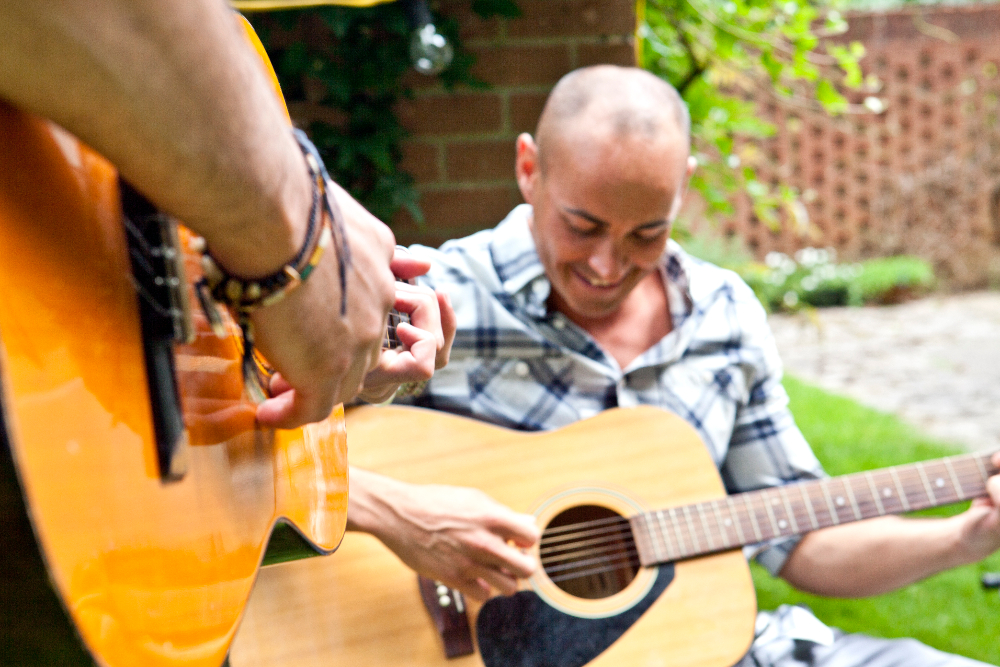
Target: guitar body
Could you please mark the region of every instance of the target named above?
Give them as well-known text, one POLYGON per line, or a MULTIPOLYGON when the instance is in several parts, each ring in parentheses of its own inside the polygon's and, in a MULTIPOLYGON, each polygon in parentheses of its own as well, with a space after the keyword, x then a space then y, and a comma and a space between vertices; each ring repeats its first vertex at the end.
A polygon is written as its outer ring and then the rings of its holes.
MULTIPOLYGON (((532 577, 527 588, 511 598, 496 598, 482 607, 470 604, 470 620, 476 641, 475 654, 449 660, 418 591, 416 576, 372 536, 349 533, 334 560, 313 559, 263 568, 230 657, 233 667, 349 665, 356 667, 427 665, 573 667, 584 665, 608 667, 660 665, 675 667, 729 667, 745 653, 752 639, 756 605, 749 569, 740 550, 652 568, 640 568, 630 583, 612 594, 587 599, 564 591, 543 570, 532 577)), ((352 464, 409 482, 475 486, 517 510, 534 513, 543 528, 569 508, 599 506, 625 516, 650 508, 679 506, 726 495, 714 465, 696 433, 678 417, 654 408, 615 409, 553 432, 525 434, 442 413, 406 407, 366 407, 348 411, 352 464)))
MULTIPOLYGON (((265 431, 255 427, 255 407, 245 393, 238 328, 228 321, 228 336, 219 339, 195 312, 195 341, 175 348, 176 378, 186 430, 186 471, 175 480, 164 480, 158 462, 139 311, 123 224, 117 173, 109 163, 53 124, 0 104, 0 140, 6 165, 0 172, 0 356, 3 420, 7 445, 1 474, 4 525, 22 527, 35 544, 21 544, 25 553, 37 548, 37 557, 11 555, 17 531, 4 531, 4 568, 42 563, 57 604, 49 604, 73 625, 86 652, 50 661, 70 665, 86 654, 100 665, 217 667, 224 661, 273 529, 278 522, 290 522, 318 553, 336 549, 346 526, 347 462, 341 407, 327 421, 294 431, 265 431)), ((19 599, 15 581, 3 593, 4 618, 19 620, 0 629, 0 661, 18 664, 48 664, 48 658, 31 647, 30 637, 38 591, 25 583, 27 599, 19 599)), ((185 259, 189 277, 198 278, 198 260, 191 254, 185 259)), ((181 230, 183 248, 190 236, 181 230)))

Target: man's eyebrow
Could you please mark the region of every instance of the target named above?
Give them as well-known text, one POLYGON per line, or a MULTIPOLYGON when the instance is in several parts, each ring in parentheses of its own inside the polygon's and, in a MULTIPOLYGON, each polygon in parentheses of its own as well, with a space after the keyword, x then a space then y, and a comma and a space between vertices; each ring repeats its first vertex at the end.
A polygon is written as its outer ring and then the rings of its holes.
POLYGON ((580 209, 564 208, 563 210, 566 212, 585 219, 592 223, 601 227, 608 227, 609 223, 585 211, 580 209))
MULTIPOLYGON (((564 208, 565 212, 581 217, 600 227, 607 227, 610 225, 607 222, 583 210, 578 209, 564 208)), ((642 229, 648 229, 660 226, 668 226, 667 219, 659 219, 644 223, 636 228, 637 230, 642 229)))

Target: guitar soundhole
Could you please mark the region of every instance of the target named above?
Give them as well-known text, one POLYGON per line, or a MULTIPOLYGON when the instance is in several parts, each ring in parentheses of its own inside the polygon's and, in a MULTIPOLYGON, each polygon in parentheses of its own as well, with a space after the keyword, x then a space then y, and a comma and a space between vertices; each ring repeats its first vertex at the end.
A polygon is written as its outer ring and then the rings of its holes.
POLYGON ((624 589, 635 577, 640 566, 634 540, 628 520, 609 508, 592 505, 582 505, 565 510, 554 517, 544 530, 540 546, 541 563, 546 573, 555 585, 569 594, 586 599, 599 599, 608 597, 624 589))

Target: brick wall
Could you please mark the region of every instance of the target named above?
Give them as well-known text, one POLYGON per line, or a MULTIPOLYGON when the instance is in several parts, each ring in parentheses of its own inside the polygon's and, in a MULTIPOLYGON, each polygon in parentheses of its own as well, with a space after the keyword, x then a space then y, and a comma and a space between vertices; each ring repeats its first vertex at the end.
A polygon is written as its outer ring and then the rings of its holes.
POLYGON ((460 22, 464 43, 478 58, 474 74, 491 85, 490 90, 449 92, 413 71, 406 82, 414 89, 415 97, 400 104, 400 117, 412 136, 405 144, 404 168, 415 177, 427 225, 422 230, 403 212, 392 222, 399 241, 406 244, 417 242, 433 245, 495 225, 514 206, 522 201, 514 179, 514 140, 520 132, 533 132, 547 93, 562 75, 578 67, 600 63, 634 65, 635 0, 516 0, 523 13, 518 19, 481 21, 471 10, 469 0, 440 0, 439 10, 460 22))
MULTIPOLYGON (((1000 6, 989 5, 920 9, 881 14, 851 16, 847 39, 865 43, 864 70, 878 74, 884 85, 878 94, 888 104, 885 113, 833 118, 792 109, 775 99, 758 99, 762 112, 776 121, 778 135, 762 147, 774 167, 764 173, 768 179, 790 183, 804 192, 811 225, 805 236, 790 229, 775 231, 757 221, 744 204, 735 219, 723 225, 728 232, 740 235, 760 258, 771 250, 790 252, 807 245, 835 247, 842 258, 850 259, 902 253, 918 254, 934 262, 939 275, 954 288, 996 284, 1000 275, 1000 132, 997 124, 1000 95, 1000 6)), ((860 102, 865 94, 856 94, 851 101, 860 102)))

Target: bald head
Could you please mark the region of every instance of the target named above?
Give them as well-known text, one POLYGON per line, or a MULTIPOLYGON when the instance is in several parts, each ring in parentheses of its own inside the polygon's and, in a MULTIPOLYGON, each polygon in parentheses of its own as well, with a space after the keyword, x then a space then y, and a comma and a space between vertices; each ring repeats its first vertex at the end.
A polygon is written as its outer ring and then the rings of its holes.
POLYGON ((539 165, 544 171, 546 152, 558 146, 571 146, 596 135, 614 139, 634 138, 644 141, 682 141, 686 149, 690 146, 690 120, 687 108, 677 91, 665 81, 642 69, 600 65, 576 70, 564 76, 551 92, 538 123, 535 136, 539 149, 539 165))

